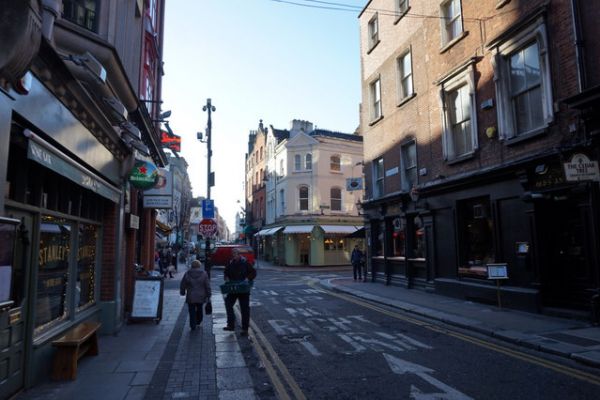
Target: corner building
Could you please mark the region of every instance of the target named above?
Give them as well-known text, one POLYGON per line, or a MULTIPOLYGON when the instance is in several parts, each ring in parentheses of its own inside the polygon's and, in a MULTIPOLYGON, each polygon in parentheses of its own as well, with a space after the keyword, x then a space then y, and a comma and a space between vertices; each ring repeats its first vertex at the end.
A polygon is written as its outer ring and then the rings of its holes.
POLYGON ((449 0, 442 1, 370 0, 360 15, 362 82, 361 132, 364 138, 367 191, 364 206, 367 220, 366 231, 369 244, 369 266, 373 280, 496 305, 496 283, 488 278, 488 264, 506 265, 508 277, 501 285, 502 305, 513 308, 587 318, 597 312, 600 283, 599 161, 597 110, 598 61, 597 26, 600 4, 585 1, 449 0))

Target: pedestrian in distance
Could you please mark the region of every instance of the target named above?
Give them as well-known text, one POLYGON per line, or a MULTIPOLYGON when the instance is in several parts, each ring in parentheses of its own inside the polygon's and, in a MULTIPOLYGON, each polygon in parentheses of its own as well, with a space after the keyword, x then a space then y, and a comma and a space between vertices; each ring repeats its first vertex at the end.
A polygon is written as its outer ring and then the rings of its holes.
MULTIPOLYGON (((249 291, 246 293, 228 293, 225 298, 225 304, 227 316, 227 326, 222 329, 226 331, 235 331, 235 315, 233 309, 236 301, 239 301, 241 313, 241 336, 248 336, 250 316, 250 295, 249 291)), ((232 257, 224 271, 224 278, 226 282, 231 281, 242 282, 247 280, 250 284, 256 277, 256 270, 245 258, 241 256, 238 249, 232 249, 232 257)))
MULTIPOLYGON (((362 270, 364 255, 364 253, 360 250, 359 245, 355 245, 355 246, 351 254, 351 261, 353 268, 353 275, 355 282, 357 279, 357 275, 359 281, 362 280, 362 270)), ((365 272, 365 280, 366 278, 366 270, 365 272)))
POLYGON ((211 294, 211 288, 207 273, 202 268, 202 263, 195 259, 191 264, 191 269, 186 272, 183 277, 180 284, 180 293, 182 296, 186 295, 186 302, 188 305, 190 329, 193 331, 202 322, 203 316, 203 303, 210 302, 211 294))

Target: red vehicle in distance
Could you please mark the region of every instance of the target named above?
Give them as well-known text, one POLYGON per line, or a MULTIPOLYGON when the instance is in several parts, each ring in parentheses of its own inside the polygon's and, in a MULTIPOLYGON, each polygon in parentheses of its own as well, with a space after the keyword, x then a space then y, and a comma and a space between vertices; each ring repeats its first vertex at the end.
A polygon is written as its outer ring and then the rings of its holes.
POLYGON ((255 256, 252 247, 248 245, 240 244, 236 244, 232 245, 217 245, 213 251, 210 256, 210 262, 212 266, 226 266, 232 257, 232 250, 235 248, 239 250, 241 256, 245 258, 249 264, 254 265, 255 261, 255 256))

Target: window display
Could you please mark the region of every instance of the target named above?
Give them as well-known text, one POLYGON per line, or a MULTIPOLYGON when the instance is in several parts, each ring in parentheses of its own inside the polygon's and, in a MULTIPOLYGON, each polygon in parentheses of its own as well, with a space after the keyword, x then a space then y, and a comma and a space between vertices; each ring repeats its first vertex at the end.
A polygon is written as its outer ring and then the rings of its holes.
POLYGON ((40 241, 38 262, 39 266, 35 315, 36 315, 35 324, 37 331, 49 323, 66 318, 67 314, 66 302, 69 274, 69 259, 71 235, 71 227, 66 220, 44 215, 41 222, 40 231, 40 241))
POLYGON ((459 202, 458 207, 460 225, 459 226, 459 242, 460 256, 459 275, 487 278, 487 273, 486 264, 495 262, 493 220, 490 214, 490 201, 489 197, 480 197, 459 202))

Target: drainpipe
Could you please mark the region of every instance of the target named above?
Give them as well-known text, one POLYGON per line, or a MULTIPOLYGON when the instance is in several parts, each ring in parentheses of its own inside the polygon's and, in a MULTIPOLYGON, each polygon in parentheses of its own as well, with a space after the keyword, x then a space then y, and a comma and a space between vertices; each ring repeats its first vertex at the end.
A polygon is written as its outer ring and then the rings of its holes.
POLYGON ((574 42, 576 54, 576 61, 578 84, 578 88, 580 93, 587 87, 584 51, 585 51, 584 42, 582 38, 581 22, 579 6, 578 0, 571 0, 572 21, 574 34, 574 42))
POLYGON ((53 42, 53 30, 55 21, 59 18, 62 2, 61 0, 42 0, 42 34, 48 41, 53 42))

